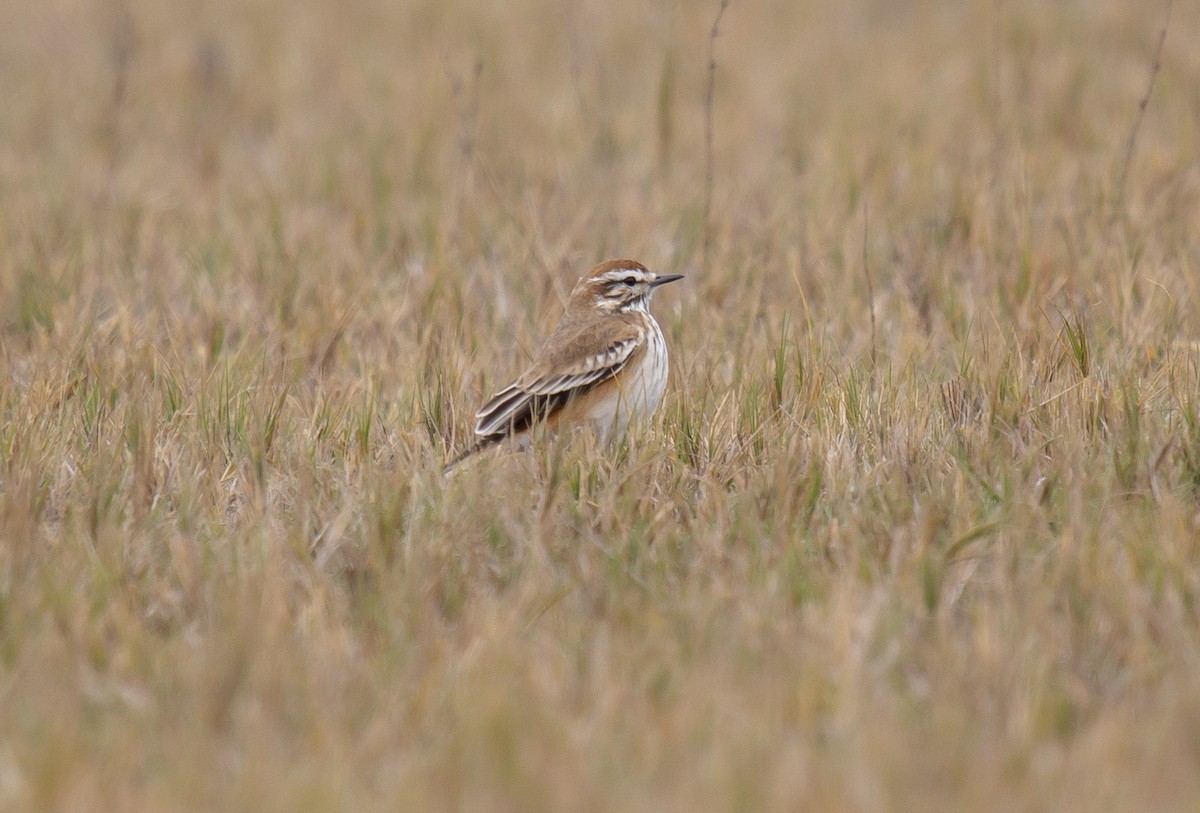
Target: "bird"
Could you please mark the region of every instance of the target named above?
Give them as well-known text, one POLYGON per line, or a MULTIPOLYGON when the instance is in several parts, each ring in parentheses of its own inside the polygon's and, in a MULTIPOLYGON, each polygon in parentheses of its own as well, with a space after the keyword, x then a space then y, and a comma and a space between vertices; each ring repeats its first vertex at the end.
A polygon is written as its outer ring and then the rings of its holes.
POLYGON ((668 351, 661 329, 649 310, 653 293, 658 287, 684 278, 681 274, 657 274, 633 259, 609 259, 595 266, 575 284, 559 322, 540 347, 532 363, 519 377, 492 395, 475 414, 475 442, 443 468, 446 475, 467 458, 488 447, 511 440, 521 447, 529 447, 531 433, 543 427, 550 432, 565 426, 585 425, 602 440, 624 435, 632 421, 647 419, 657 408, 665 392, 668 375, 668 351))

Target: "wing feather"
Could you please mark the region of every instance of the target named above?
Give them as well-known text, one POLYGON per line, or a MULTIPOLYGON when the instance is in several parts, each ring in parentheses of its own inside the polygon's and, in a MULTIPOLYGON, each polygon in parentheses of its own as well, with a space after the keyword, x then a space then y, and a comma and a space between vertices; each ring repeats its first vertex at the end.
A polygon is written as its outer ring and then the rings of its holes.
POLYGON ((633 335, 628 335, 608 345, 599 352, 587 356, 580 362, 565 369, 560 365, 544 362, 535 364, 516 381, 496 393, 476 414, 475 434, 484 438, 521 431, 552 414, 563 406, 572 398, 620 372, 644 340, 640 331, 633 335))

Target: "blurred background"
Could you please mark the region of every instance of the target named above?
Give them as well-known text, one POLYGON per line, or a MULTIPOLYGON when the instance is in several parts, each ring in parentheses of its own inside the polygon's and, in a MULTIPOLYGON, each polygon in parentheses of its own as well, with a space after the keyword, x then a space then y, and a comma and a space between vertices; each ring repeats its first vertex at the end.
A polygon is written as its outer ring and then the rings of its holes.
POLYGON ((20 810, 1144 810, 1195 809, 1200 795, 1200 514, 1200 4, 1089 0, 733 0, 713 41, 716 0, 500 1, 0 0, 0 808, 20 810), (482 460, 445 482, 440 465, 465 444, 475 406, 522 367, 580 273, 613 254, 688 276, 654 302, 672 354, 672 381, 657 419, 617 450, 576 442, 482 460), (716 62, 710 119, 706 107, 710 46, 716 62), (706 175, 706 126, 713 131, 711 186, 706 175))
MULTIPOLYGON (((326 283, 371 286, 449 267, 485 299, 497 299, 493 276, 539 313, 547 279, 556 298, 597 258, 627 253, 669 272, 696 267, 702 236, 706 64, 715 5, 701 2, 467 3, 115 3, 53 1, 0 8, 0 177, 7 258, 0 318, 11 326, 57 306, 63 291, 95 290, 88 302, 128 298, 186 309, 197 303, 197 273, 229 293, 223 311, 253 300, 290 319, 320 305, 326 283)), ((1044 285, 1087 299, 1090 273, 1079 268, 1117 205, 1139 229, 1195 208, 1198 146, 1196 8, 1178 3, 1124 190, 1116 189, 1168 6, 1102 2, 1029 2, 744 2, 730 10, 716 44, 712 226, 723 266, 689 287, 707 305, 721 305, 752 275, 775 297, 795 298, 797 279, 817 310, 847 308, 845 264, 862 254, 864 229, 888 318, 936 322, 941 286, 977 284, 1017 301, 1025 287, 1044 285), (948 262, 937 249, 958 239, 974 249, 948 262)), ((473 310, 458 291, 437 303, 457 317, 473 310)), ((830 323, 837 340, 853 344, 856 337, 830 323)))

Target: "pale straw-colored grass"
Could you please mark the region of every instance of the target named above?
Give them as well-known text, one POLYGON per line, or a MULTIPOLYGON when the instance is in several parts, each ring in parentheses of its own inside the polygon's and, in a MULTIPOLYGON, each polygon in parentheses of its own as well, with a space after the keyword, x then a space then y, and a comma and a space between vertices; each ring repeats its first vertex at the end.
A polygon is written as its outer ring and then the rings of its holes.
POLYGON ((734 2, 717 39, 709 273, 700 273, 705 193, 704 104, 713 3, 184 3, 48 1, 0 7, 0 810, 640 810, 1188 810, 1200 805, 1200 273, 1200 8, 1177 2, 1121 200, 1122 155, 1148 81, 1165 9, 1124 2, 734 2), (443 481, 440 465, 464 444, 478 401, 521 368, 579 272, 613 254, 689 276, 654 303, 674 357, 670 391, 657 419, 614 448, 568 437, 523 454, 485 456, 443 481))

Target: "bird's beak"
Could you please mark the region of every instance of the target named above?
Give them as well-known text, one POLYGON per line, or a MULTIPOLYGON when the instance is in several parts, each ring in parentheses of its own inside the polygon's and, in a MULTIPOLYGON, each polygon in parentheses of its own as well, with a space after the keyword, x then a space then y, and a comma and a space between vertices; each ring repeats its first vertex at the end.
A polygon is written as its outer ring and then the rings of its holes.
POLYGON ((651 289, 662 285, 682 279, 684 275, 676 274, 667 274, 663 275, 656 275, 655 279, 650 284, 651 289))

